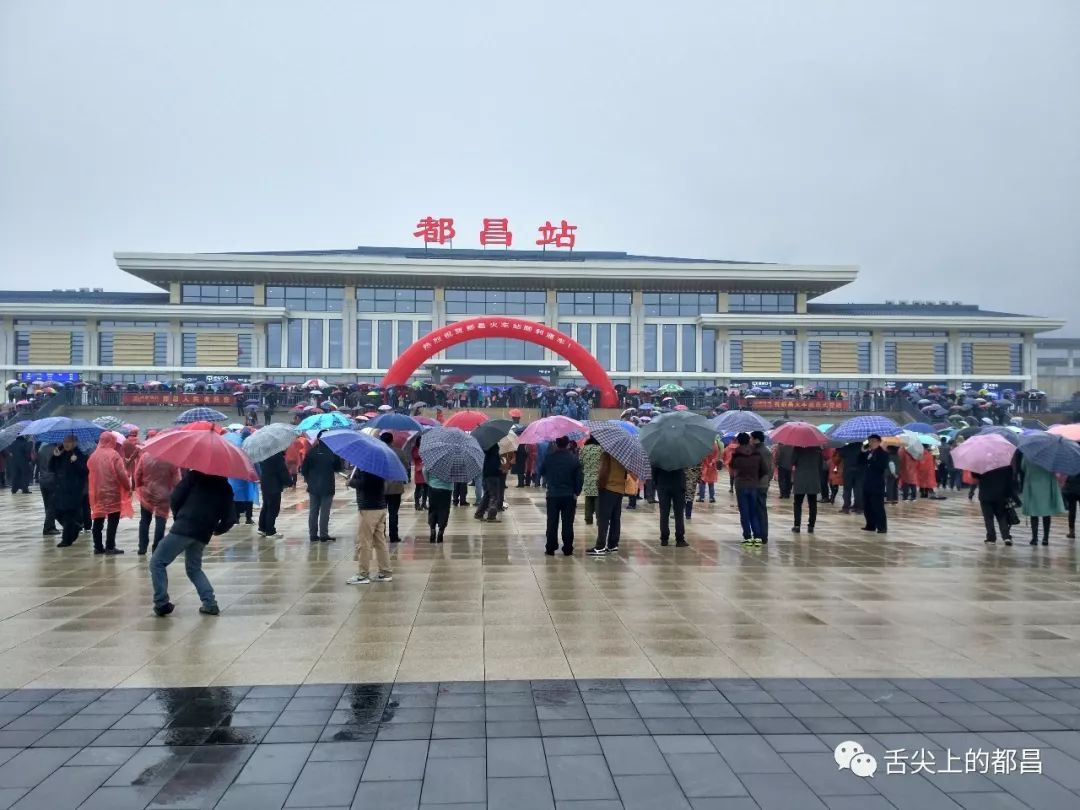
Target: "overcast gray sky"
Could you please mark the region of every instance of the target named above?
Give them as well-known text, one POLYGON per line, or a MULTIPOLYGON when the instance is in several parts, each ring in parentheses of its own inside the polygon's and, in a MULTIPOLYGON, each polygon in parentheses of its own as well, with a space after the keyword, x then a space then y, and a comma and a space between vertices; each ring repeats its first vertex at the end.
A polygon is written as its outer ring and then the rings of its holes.
POLYGON ((506 215, 524 247, 541 221, 565 217, 579 226, 579 249, 802 263, 860 264, 861 280, 826 300, 960 299, 990 308, 1069 318, 1068 334, 1080 335, 1080 0, 1066 0, 542 0, 538 2, 393 2, 0 0, 0 284, 11 289, 87 285, 140 290, 112 261, 113 250, 188 251, 333 248, 411 244, 414 224, 423 215, 456 217, 459 247, 475 247, 481 218, 506 215))

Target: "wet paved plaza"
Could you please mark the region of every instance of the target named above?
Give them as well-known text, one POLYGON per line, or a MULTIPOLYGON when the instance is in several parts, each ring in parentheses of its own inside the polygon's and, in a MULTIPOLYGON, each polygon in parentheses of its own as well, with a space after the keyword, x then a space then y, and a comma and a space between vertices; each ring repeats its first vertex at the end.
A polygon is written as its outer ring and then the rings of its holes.
POLYGON ((593 534, 579 516, 575 557, 544 557, 541 492, 511 488, 501 524, 482 523, 456 508, 443 545, 429 545, 423 517, 406 504, 391 584, 348 587, 356 514, 344 491, 331 523, 337 543, 308 544, 303 493, 287 494, 280 540, 262 539, 242 525, 210 545, 205 563, 223 613, 204 617, 179 562, 170 569, 174 615, 153 617, 144 559, 135 556, 135 522, 121 522, 122 557, 94 557, 85 535, 69 550, 42 536, 39 497, 0 495, 0 808, 418 808, 803 808, 1077 808, 1080 804, 1080 609, 1076 551, 1058 520, 1048 547, 984 545, 976 506, 963 497, 891 506, 888 537, 860 533, 861 520, 824 505, 815 534, 790 534, 790 502, 772 500, 772 539, 764 548, 742 548, 733 498, 723 491, 714 505, 698 504, 687 534, 691 549, 659 548, 654 506, 624 514, 622 553, 616 558, 585 558, 593 534), (834 762, 835 746, 852 739, 877 760, 877 775, 863 779, 834 762), (1037 751, 1042 774, 1018 772, 1031 751, 1037 751), (907 762, 905 774, 885 772, 889 758, 907 762))

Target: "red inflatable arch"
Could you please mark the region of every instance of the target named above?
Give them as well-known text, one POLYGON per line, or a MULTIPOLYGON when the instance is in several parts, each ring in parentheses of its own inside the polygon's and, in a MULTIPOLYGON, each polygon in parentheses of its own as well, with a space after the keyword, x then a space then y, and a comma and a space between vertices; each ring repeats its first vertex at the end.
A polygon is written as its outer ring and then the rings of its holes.
POLYGON ((471 340, 487 338, 508 338, 529 341, 550 349, 571 363, 591 385, 600 390, 600 407, 617 408, 618 398, 610 378, 593 355, 579 343, 563 333, 543 324, 521 318, 488 316, 465 319, 435 330, 417 340, 396 359, 382 380, 382 386, 405 385, 410 376, 422 363, 444 349, 471 340))

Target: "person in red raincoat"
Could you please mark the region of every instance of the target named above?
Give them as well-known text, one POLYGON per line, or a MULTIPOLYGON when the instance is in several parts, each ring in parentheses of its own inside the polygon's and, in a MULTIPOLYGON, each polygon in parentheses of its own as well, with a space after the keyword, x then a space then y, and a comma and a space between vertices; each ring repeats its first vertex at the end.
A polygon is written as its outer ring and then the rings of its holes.
POLYGON ((719 448, 714 444, 713 449, 700 461, 700 477, 698 486, 697 501, 704 502, 706 490, 707 488, 710 503, 715 503, 715 487, 718 477, 718 471, 717 464, 720 457, 719 448))
POLYGON ((535 473, 538 454, 538 444, 529 444, 527 448, 525 463, 525 480, 527 486, 531 484, 535 486, 539 486, 539 480, 535 473))
POLYGON ((924 445, 924 450, 923 454, 917 463, 917 483, 921 496, 925 498, 933 497, 936 487, 936 460, 928 446, 924 445))
POLYGON ((843 460, 836 449, 826 451, 829 455, 827 464, 828 466, 829 502, 834 503, 841 487, 843 483, 843 460))
POLYGON ((899 453, 899 481, 902 489, 901 500, 915 500, 917 496, 917 489, 919 480, 918 471, 918 462, 906 448, 900 448, 899 453))
POLYGON ((121 455, 130 480, 134 481, 134 474, 141 452, 141 446, 138 439, 138 430, 129 431, 119 449, 121 455))
POLYGON ((293 485, 295 488, 296 479, 299 469, 302 464, 311 443, 305 435, 301 435, 285 450, 285 459, 287 468, 292 479, 293 485))
POLYGON ((170 499, 172 491, 180 481, 180 470, 174 465, 151 456, 141 455, 134 470, 135 491, 140 505, 140 517, 138 551, 139 556, 145 555, 149 546, 151 551, 155 550, 164 536, 167 520, 170 510, 170 499), (149 530, 152 520, 155 525, 153 544, 150 545, 149 530))
POLYGON ((133 517, 130 478, 117 446, 117 438, 112 432, 106 431, 99 438, 97 449, 90 456, 87 463, 89 475, 88 488, 92 522, 92 534, 95 554, 122 554, 124 550, 116 548, 115 542, 117 529, 120 517, 133 517), (102 534, 105 527, 105 539, 103 545, 102 534))
POLYGON ((724 449, 721 458, 723 465, 729 471, 729 493, 733 493, 735 476, 734 471, 731 466, 731 462, 737 446, 737 440, 733 439, 724 449))

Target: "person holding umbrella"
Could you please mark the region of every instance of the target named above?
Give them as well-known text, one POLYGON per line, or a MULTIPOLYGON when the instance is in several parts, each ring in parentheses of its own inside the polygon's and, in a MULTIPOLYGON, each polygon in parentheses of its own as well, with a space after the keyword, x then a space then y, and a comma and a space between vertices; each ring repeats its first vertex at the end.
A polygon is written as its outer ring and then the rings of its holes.
POLYGON ((54 511, 62 529, 62 536, 56 547, 72 546, 84 524, 83 505, 88 475, 86 454, 80 449, 75 435, 69 434, 63 438, 62 442, 55 446, 49 464, 49 470, 54 479, 54 488, 52 498, 54 511))
POLYGON ((623 497, 627 490, 630 477, 626 468, 605 450, 601 456, 597 476, 598 497, 597 502, 597 544, 586 552, 593 557, 617 553, 621 534, 621 510, 623 497))
POLYGON ((817 499, 821 486, 822 452, 820 447, 795 447, 793 458, 792 490, 794 495, 793 512, 794 523, 792 533, 800 533, 803 502, 807 501, 808 513, 807 533, 814 534, 817 516, 817 499))
POLYGON ((33 442, 31 438, 19 435, 8 448, 9 457, 7 461, 7 477, 12 495, 21 492, 28 495, 32 474, 32 464, 33 442))
POLYGON ((280 513, 282 491, 291 485, 292 478, 289 472, 285 457, 285 450, 275 453, 259 463, 262 504, 259 515, 257 533, 262 537, 280 538, 276 525, 277 518, 280 513))
POLYGON ((149 548, 151 552, 155 551, 163 538, 170 509, 170 499, 172 492, 180 481, 180 471, 176 466, 166 461, 140 454, 134 473, 134 481, 135 489, 140 506, 140 522, 138 532, 138 554, 143 557, 149 548), (154 522, 154 538, 151 546, 149 531, 151 522, 154 522))
POLYGON ((881 446, 881 436, 877 434, 870 434, 867 439, 867 448, 856 462, 862 470, 862 504, 866 525, 862 527, 862 531, 875 531, 881 534, 887 533, 887 518, 885 510, 886 476, 889 464, 889 455, 881 446))
MULTIPOLYGON (((1050 471, 1033 462, 1025 455, 1021 458, 1020 469, 1022 509, 1023 515, 1030 517, 1031 535, 1030 545, 1037 545, 1039 541, 1039 518, 1042 524, 1042 545, 1048 545, 1052 516, 1066 512, 1061 489, 1054 474, 1050 471)), ((980 491, 983 485, 980 480, 980 491)))
MULTIPOLYGON (((763 543, 768 543, 769 527, 768 495, 775 468, 772 455, 765 444, 765 433, 760 430, 755 430, 750 433, 752 447, 761 455, 762 467, 756 496, 760 537, 763 543)), ((792 481, 789 469, 789 494, 792 481)))
POLYGON ((553 449, 546 460, 547 491, 545 500, 546 512, 546 540, 545 555, 553 557, 558 546, 558 536, 560 519, 562 524, 562 551, 565 556, 571 556, 573 552, 574 533, 573 524, 576 507, 576 499, 582 490, 584 481, 582 466, 577 456, 571 452, 569 439, 564 436, 555 440, 553 449))
POLYGON ((358 465, 353 471, 347 486, 355 488, 359 513, 357 544, 358 573, 346 579, 346 584, 368 584, 373 581, 380 582, 390 582, 393 578, 385 528, 385 520, 387 509, 386 486, 390 482, 375 473, 363 471, 358 465), (378 572, 373 579, 370 575, 370 564, 373 551, 378 565, 378 572))
MULTIPOLYGON (((406 481, 387 480, 385 486, 385 495, 388 523, 389 543, 401 543, 399 532, 399 511, 406 481)), ((410 463, 401 449, 393 447, 393 433, 385 430, 379 437, 395 454, 402 465, 403 469, 408 469, 410 463)), ((360 492, 358 489, 358 509, 360 492)))
POLYGON ((299 471, 305 480, 309 497, 308 525, 310 542, 330 542, 337 539, 329 534, 329 520, 335 490, 336 475, 343 470, 342 460, 319 440, 326 431, 320 429, 311 447, 305 455, 299 471))
POLYGON ((999 528, 1005 546, 1012 546, 1011 527, 1008 517, 1008 505, 1016 496, 1016 470, 1010 464, 980 473, 972 473, 979 484, 978 495, 986 532, 985 543, 996 543, 997 537, 995 522, 999 528))
POLYGON ((97 449, 91 454, 87 462, 89 474, 89 495, 91 511, 94 554, 120 555, 125 551, 116 548, 116 535, 120 517, 133 517, 131 498, 131 479, 118 450, 116 435, 109 431, 104 431, 99 438, 97 449), (105 535, 103 543, 103 528, 105 535))

